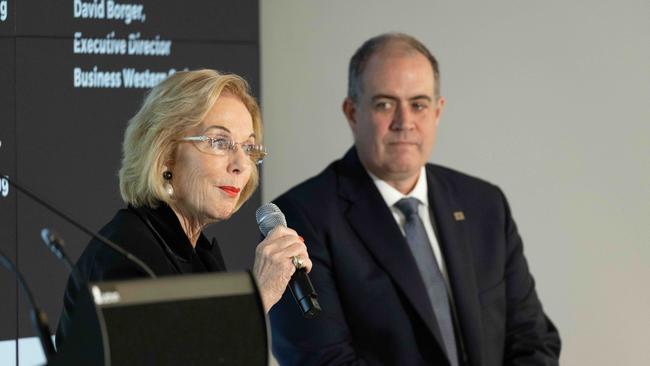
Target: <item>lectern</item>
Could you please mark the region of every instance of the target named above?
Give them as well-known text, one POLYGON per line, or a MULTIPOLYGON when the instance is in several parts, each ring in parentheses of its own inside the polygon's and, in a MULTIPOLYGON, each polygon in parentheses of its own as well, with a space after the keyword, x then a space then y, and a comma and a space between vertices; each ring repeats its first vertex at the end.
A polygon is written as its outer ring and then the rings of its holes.
POLYGON ((63 347, 51 364, 88 365, 268 365, 269 355, 267 321, 256 285, 251 274, 247 272, 190 275, 97 283, 90 283, 82 288, 72 319, 72 325, 63 347))

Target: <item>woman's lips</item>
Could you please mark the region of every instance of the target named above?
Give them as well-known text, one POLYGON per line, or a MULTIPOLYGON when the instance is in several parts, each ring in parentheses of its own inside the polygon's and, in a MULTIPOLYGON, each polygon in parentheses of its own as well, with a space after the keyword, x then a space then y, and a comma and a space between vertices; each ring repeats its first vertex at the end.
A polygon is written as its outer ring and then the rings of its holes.
POLYGON ((240 189, 236 187, 230 186, 219 186, 219 188, 231 197, 234 197, 238 195, 240 191, 240 189))

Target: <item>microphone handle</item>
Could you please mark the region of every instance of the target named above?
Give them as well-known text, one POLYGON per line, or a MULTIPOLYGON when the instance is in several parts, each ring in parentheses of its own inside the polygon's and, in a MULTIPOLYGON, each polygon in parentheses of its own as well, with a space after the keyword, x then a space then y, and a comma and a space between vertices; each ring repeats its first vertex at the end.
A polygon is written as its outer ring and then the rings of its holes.
POLYGON ((310 319, 316 317, 322 310, 317 299, 317 294, 310 280, 305 268, 300 268, 295 271, 289 282, 289 287, 293 296, 301 311, 304 318, 310 319))
MULTIPOLYGON (((289 281, 288 286, 295 300, 299 307, 304 318, 311 319, 318 315, 322 310, 317 298, 317 294, 310 280, 305 268, 299 268, 296 265, 296 270, 289 281)), ((259 226, 261 233, 266 237, 268 233, 276 227, 281 226, 287 227, 287 222, 284 215, 277 205, 270 203, 266 203, 256 210, 256 220, 259 226)))

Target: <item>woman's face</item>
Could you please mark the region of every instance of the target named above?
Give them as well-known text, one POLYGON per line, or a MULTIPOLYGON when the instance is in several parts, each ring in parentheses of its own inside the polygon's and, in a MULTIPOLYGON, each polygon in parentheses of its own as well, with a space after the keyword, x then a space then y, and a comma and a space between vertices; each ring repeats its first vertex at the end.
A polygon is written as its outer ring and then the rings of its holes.
MULTIPOLYGON (((241 193, 255 168, 252 161, 239 145, 233 150, 216 152, 211 150, 207 141, 183 141, 178 144, 174 160, 169 167, 173 174, 172 182, 177 212, 186 219, 203 225, 228 218, 233 213, 241 193)), ((232 140, 237 143, 256 143, 251 114, 238 98, 224 91, 219 97, 200 125, 183 136, 205 136, 216 139, 232 140)))

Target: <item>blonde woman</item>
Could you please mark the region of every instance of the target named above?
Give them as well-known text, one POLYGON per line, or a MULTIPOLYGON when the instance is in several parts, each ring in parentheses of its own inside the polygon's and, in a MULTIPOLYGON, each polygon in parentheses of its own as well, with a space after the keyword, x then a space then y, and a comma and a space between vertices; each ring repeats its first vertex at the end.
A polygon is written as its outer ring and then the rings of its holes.
MULTIPOLYGON (((258 166, 267 154, 262 144, 261 118, 258 105, 248 92, 247 82, 235 75, 221 74, 213 70, 177 72, 152 89, 137 114, 130 120, 124 137, 122 165, 119 174, 120 192, 127 207, 118 211, 112 220, 101 230, 102 234, 143 261, 158 276, 192 273, 224 271, 225 266, 218 246, 203 235, 202 231, 207 225, 227 219, 252 195, 258 184, 258 166)), ((297 255, 309 272, 312 265, 302 240, 292 229, 276 228, 257 246, 253 271, 259 286, 264 307, 266 312, 280 299, 295 268, 291 259, 297 255)), ((83 252, 76 266, 83 279, 91 281, 113 280, 148 276, 143 270, 121 255, 94 239, 83 252)), ((69 328, 77 291, 74 281, 69 280, 56 339, 59 351, 69 328)))

